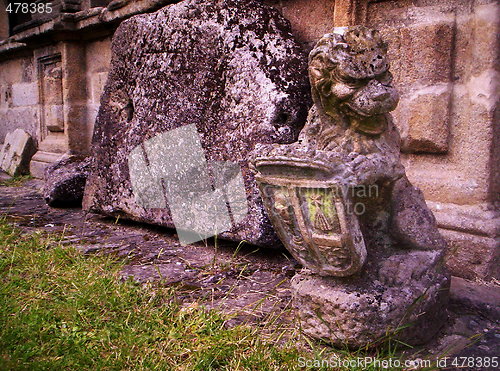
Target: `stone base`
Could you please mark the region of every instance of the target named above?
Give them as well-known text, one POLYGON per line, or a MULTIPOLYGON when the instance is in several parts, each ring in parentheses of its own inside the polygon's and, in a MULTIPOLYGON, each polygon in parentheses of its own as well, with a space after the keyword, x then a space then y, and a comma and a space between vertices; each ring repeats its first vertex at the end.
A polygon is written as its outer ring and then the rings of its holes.
POLYGON ((38 151, 31 160, 30 167, 30 173, 32 177, 40 179, 45 179, 45 171, 49 166, 58 161, 62 158, 64 154, 60 153, 55 153, 40 151, 38 151))
POLYGON ((390 337, 411 345, 423 344, 431 339, 444 323, 447 317, 446 308, 449 296, 450 278, 445 275, 439 274, 402 285, 388 286, 367 278, 349 279, 326 278, 299 272, 292 280, 293 301, 299 316, 301 327, 305 334, 339 346, 359 347, 374 346, 390 337))

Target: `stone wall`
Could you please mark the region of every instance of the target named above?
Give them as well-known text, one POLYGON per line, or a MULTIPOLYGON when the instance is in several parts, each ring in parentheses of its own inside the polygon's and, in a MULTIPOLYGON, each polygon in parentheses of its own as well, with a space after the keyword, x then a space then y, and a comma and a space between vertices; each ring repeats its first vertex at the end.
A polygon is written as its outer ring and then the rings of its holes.
POLYGON ((363 24, 379 29, 390 44, 390 54, 395 83, 402 95, 400 103, 393 116, 402 136, 403 158, 410 180, 424 192, 427 201, 436 216, 441 231, 449 243, 447 262, 453 274, 468 278, 500 277, 498 232, 500 221, 499 211, 500 177, 500 128, 497 105, 498 100, 499 40, 498 18, 499 5, 493 0, 300 0, 267 0, 270 4, 277 7, 291 23, 296 36, 306 49, 310 49, 320 36, 335 27, 363 24))
POLYGON ((0 0, 0 40, 3 39, 7 38, 9 35, 9 29, 8 14, 6 11, 6 0, 0 0))
MULTIPOLYGON (((111 56, 110 39, 120 22, 136 14, 153 11, 173 1, 166 0, 115 1, 101 0, 58 0, 53 3, 53 11, 49 14, 35 14, 21 21, 12 17, 3 18, 1 12, 0 49, 0 143, 3 142, 6 133, 20 127, 32 134, 39 148, 31 163, 32 176, 42 177, 47 166, 61 157, 63 153, 80 154, 88 153, 101 93, 107 76, 111 56), (9 19, 18 23, 10 24, 10 38, 2 31, 9 19)), ((2 13, 6 9, 2 2, 2 13)))
POLYGON ((266 0, 265 2, 270 5, 277 8, 282 13, 284 17, 290 21, 295 36, 299 42, 303 45, 305 50, 309 52, 320 38, 325 34, 331 31, 334 26, 334 18, 335 0, 266 0))
MULTIPOLYGON (((498 3, 489 0, 265 0, 278 9, 290 21, 295 35, 306 50, 310 50, 318 38, 335 26, 364 24, 380 29, 390 44, 390 54, 396 85, 403 95, 394 119, 402 134, 404 162, 411 182, 423 190, 429 205, 436 215, 441 231, 450 243, 448 262, 454 274, 468 278, 498 277, 498 216, 500 131, 498 121, 498 3)), ((57 51, 44 56, 61 54, 61 63, 68 62, 62 69, 71 68, 73 92, 63 99, 64 105, 71 104, 75 111, 66 111, 65 125, 70 125, 69 114, 80 110, 82 126, 75 125, 73 145, 68 139, 71 132, 64 132, 65 145, 60 150, 74 149, 83 151, 87 149, 110 59, 110 37, 120 21, 135 14, 152 11, 172 1, 145 0, 122 2, 122 6, 106 8, 108 1, 83 0, 79 12, 61 15, 36 27, 22 31, 0 44, 0 143, 7 132, 19 127, 33 134, 39 142, 43 139, 39 101, 39 87, 42 82, 39 72, 40 51, 50 47, 57 51), (65 51, 73 55, 70 59, 64 59, 65 51), (72 57, 76 62, 76 67, 70 63, 72 57), (82 41, 75 44, 74 38, 82 41)), ((0 36, 5 33, 0 25, 0 36)), ((53 136, 62 135, 55 130, 53 136)))
POLYGON ((37 136, 38 108, 38 85, 36 79, 35 69, 32 60, 32 56, 19 56, 8 60, 0 61, 0 143, 2 143, 6 134, 16 128, 22 128, 33 136, 37 136))

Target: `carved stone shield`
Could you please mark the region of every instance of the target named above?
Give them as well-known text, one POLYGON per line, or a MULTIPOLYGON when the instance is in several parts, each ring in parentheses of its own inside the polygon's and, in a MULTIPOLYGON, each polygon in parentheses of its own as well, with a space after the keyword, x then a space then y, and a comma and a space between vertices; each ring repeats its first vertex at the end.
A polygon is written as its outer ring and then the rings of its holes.
POLYGON ((352 210, 349 190, 334 181, 329 180, 330 169, 324 168, 319 164, 288 159, 258 158, 255 163, 257 174, 256 179, 269 217, 279 237, 291 254, 305 267, 322 276, 349 276, 359 271, 366 260, 366 249, 357 218, 352 210))

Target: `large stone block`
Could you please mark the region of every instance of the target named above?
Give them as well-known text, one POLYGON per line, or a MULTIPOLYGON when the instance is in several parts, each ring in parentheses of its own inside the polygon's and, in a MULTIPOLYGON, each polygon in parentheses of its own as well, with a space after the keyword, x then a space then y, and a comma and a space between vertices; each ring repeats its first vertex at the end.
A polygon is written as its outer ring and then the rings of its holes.
POLYGON ((29 173, 29 165, 31 158, 36 151, 35 145, 30 135, 21 129, 16 129, 15 131, 7 134, 3 145, 0 151, 0 168, 12 176, 15 176, 29 173))
POLYGON ((410 84, 417 83, 424 85, 430 85, 442 82, 447 82, 451 80, 452 66, 452 58, 454 34, 454 20, 450 15, 449 19, 437 19, 434 23, 428 21, 411 25, 399 25, 396 27, 389 27, 383 33, 390 44, 389 54, 397 82, 407 86, 410 84))
POLYGON ((190 0, 161 9, 155 13, 137 16, 121 24, 114 37, 112 46, 113 54, 112 64, 97 120, 93 140, 93 168, 86 187, 84 207, 88 210, 109 215, 119 215, 140 221, 173 227, 172 217, 167 209, 156 208, 148 209, 139 205, 134 195, 129 172, 128 155, 146 141, 171 130, 190 124, 196 125, 207 161, 229 161, 240 165, 246 189, 249 212, 245 220, 219 236, 227 239, 242 240, 261 245, 274 244, 277 239, 264 211, 253 176, 248 167, 248 156, 257 143, 294 142, 305 119, 309 102, 306 57, 293 37, 288 22, 274 9, 254 1, 226 0, 190 0))
POLYGON ((455 231, 442 229, 441 232, 448 242, 448 246, 446 258, 446 263, 449 269, 453 274, 468 279, 475 279, 480 278, 488 280, 492 278, 498 279, 500 258, 498 237, 480 236, 472 234, 461 233, 461 231, 455 231))
POLYGON ((470 279, 483 279, 500 278, 499 274, 500 244, 498 238, 500 234, 500 216, 494 208, 489 209, 485 204, 472 206, 468 205, 458 205, 453 203, 429 202, 429 206, 435 215, 439 226, 443 235, 448 241, 447 257, 446 261, 452 275, 470 279))
POLYGON ((452 88, 456 26, 456 15, 448 6, 439 7, 417 6, 413 7, 400 5, 390 2, 377 3, 370 4, 368 22, 379 27, 389 45, 389 54, 396 84, 403 94, 399 107, 394 116, 397 125, 401 130, 403 151, 413 153, 446 153, 449 148, 451 92, 452 88))
POLYGON ((475 75, 480 74, 484 70, 491 68, 492 64, 498 63, 499 59, 498 47, 495 47, 498 43, 500 20, 498 16, 500 9, 499 3, 495 1, 488 4, 479 4, 474 7, 473 19, 471 19, 471 24, 473 28, 473 33, 471 36, 471 47, 473 51, 473 59, 469 64, 471 73, 475 75))

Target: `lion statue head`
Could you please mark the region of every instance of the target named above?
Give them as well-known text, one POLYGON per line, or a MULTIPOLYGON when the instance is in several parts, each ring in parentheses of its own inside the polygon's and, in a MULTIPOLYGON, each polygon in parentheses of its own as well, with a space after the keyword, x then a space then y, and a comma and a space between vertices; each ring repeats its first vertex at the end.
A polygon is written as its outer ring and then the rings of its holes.
POLYGON ((387 58, 387 46, 383 41, 378 31, 361 26, 345 28, 336 28, 334 33, 327 34, 319 41, 311 52, 309 58, 309 75, 312 88, 313 98, 317 107, 330 117, 336 119, 340 116, 346 117, 354 131, 368 135, 380 135, 385 129, 387 124, 385 114, 395 109, 399 100, 399 96, 396 90, 391 86, 392 79, 387 58))

